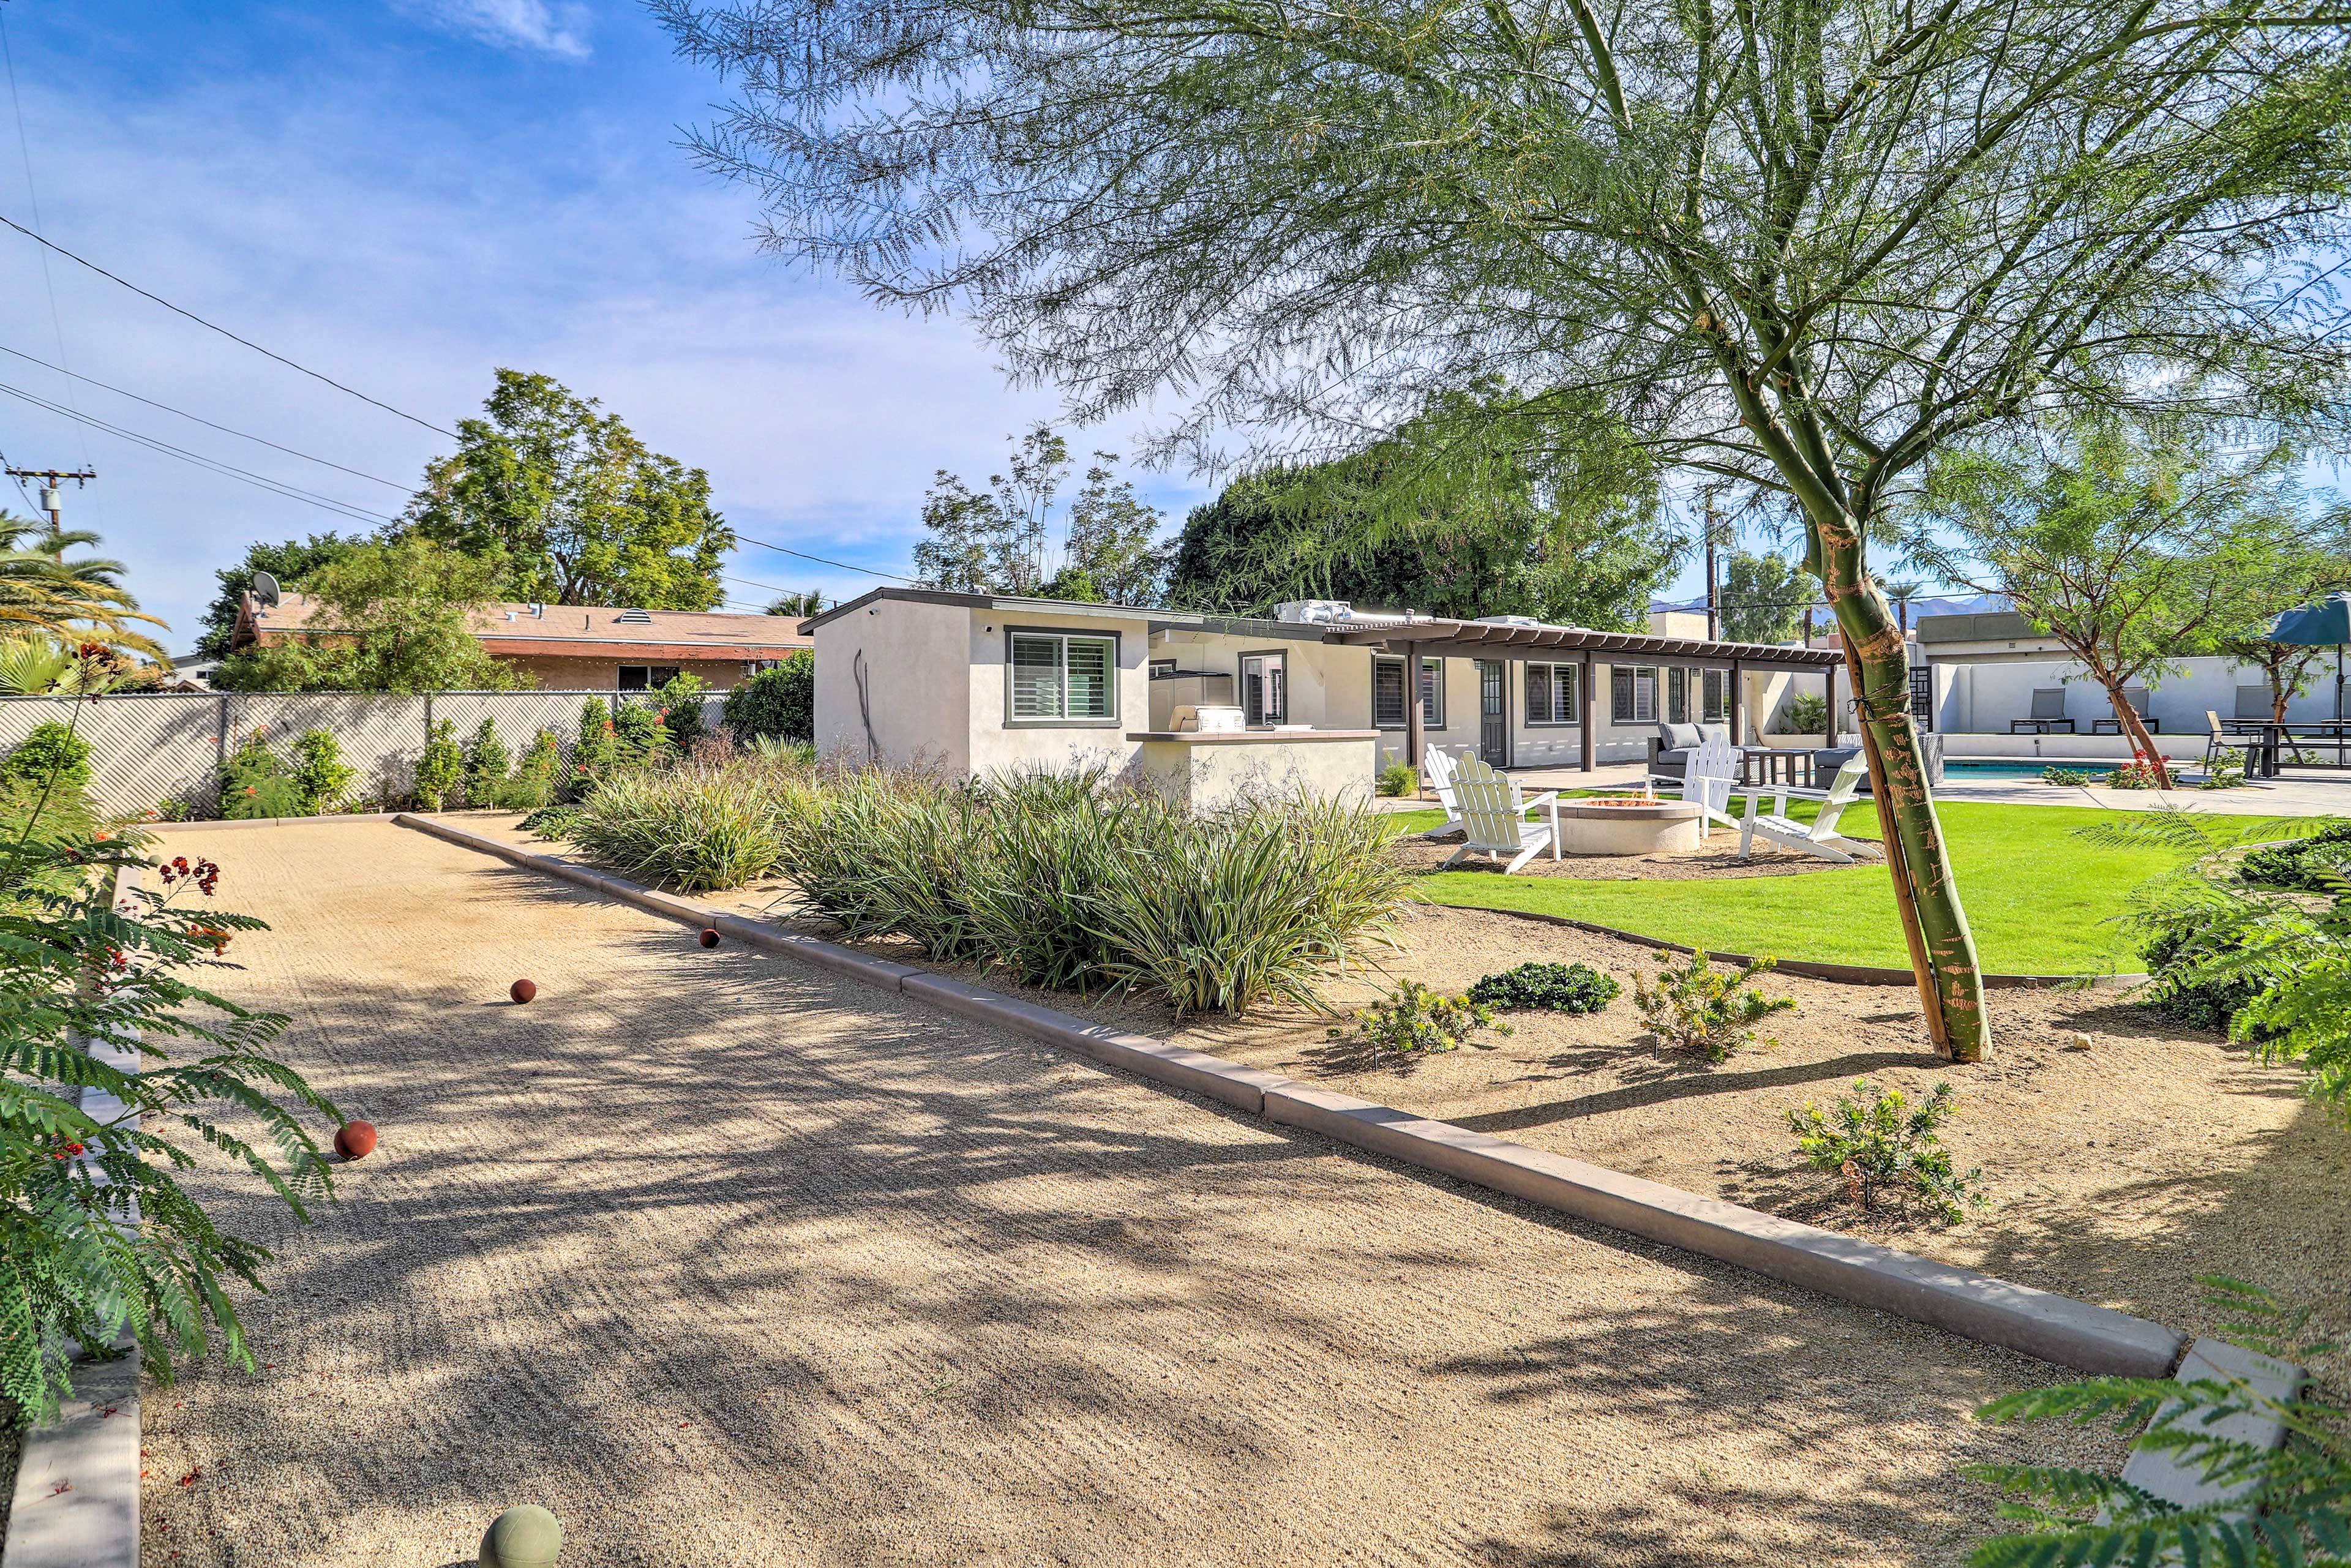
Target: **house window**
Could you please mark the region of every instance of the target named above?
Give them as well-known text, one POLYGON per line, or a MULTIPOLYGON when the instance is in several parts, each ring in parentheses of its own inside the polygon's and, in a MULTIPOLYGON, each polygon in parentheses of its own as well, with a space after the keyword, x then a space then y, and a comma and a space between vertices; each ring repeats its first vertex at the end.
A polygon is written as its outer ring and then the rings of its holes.
POLYGON ((1611 666, 1611 715, 1613 724, 1653 723, 1656 716, 1656 671, 1654 666, 1611 666))
POLYGON ((1245 654, 1240 661, 1240 693, 1245 724, 1251 726, 1286 724, 1286 656, 1280 653, 1245 654))
POLYGON ((1107 724, 1117 720, 1117 637, 1043 632, 1009 632, 1008 635, 1008 722, 1019 723, 1107 724))
POLYGON ((1149 661, 1149 677, 1154 680, 1174 678, 1177 671, 1177 660, 1170 658, 1149 661))
POLYGON ((623 691, 642 691, 657 690, 677 676, 680 672, 678 666, 656 666, 622 664, 618 667, 617 689, 623 691))
POLYGON ((1712 723, 1728 721, 1728 671, 1720 669, 1707 669, 1702 672, 1702 722, 1712 723))
MULTIPOLYGON (((1405 700, 1405 661, 1400 657, 1384 656, 1374 658, 1373 673, 1373 706, 1375 728, 1402 729, 1407 726, 1405 700)), ((1422 659, 1420 691, 1425 727, 1441 730, 1444 726, 1442 659, 1431 657, 1422 659)))
POLYGON ((1531 727, 1580 725, 1581 716, 1578 683, 1581 672, 1579 665, 1529 663, 1525 667, 1525 685, 1526 722, 1531 727))
POLYGON ((1677 666, 1667 669, 1667 718, 1669 723, 1688 723, 1688 701, 1689 670, 1677 666))

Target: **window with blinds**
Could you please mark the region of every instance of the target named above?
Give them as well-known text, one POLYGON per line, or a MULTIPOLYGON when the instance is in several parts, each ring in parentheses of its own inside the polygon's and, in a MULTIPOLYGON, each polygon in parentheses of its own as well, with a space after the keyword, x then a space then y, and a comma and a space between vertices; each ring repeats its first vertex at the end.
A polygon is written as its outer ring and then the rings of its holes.
POLYGON ((1656 717, 1656 672, 1654 666, 1617 666, 1611 669, 1611 700, 1612 722, 1621 724, 1654 722, 1656 717))
POLYGON ((1105 721, 1116 718, 1116 649, 1115 639, 1049 633, 1016 632, 1009 635, 1008 664, 1009 693, 1008 717, 1015 721, 1105 721))
MULTIPOLYGON (((1405 662, 1401 657, 1376 656, 1373 666, 1373 708, 1374 727, 1402 729, 1406 727, 1405 662)), ((1424 658, 1419 685, 1425 726, 1440 729, 1445 726, 1441 659, 1424 658)))
POLYGON ((1531 663, 1525 665, 1526 722, 1531 726, 1573 726, 1581 724, 1577 681, 1581 675, 1579 665, 1531 663))

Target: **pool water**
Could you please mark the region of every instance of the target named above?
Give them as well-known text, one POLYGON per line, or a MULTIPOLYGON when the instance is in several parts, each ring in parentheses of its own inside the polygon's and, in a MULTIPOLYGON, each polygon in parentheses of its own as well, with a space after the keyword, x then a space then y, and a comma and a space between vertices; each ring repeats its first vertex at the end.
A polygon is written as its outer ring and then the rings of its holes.
POLYGON ((2038 780, 2046 768, 2057 767, 2084 771, 2105 771, 2117 764, 2108 759, 1946 759, 1944 766, 1945 779, 2022 779, 2038 780))

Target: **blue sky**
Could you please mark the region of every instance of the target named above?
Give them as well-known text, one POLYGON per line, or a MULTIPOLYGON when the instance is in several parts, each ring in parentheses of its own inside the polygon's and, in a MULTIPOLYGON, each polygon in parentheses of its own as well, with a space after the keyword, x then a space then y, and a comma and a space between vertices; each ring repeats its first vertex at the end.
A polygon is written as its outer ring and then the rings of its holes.
MULTIPOLYGON (((30 194, 12 120, 0 120, 0 211, 56 242, 206 318, 439 425, 477 410, 496 364, 548 371, 620 413, 654 446, 710 471, 720 507, 743 534, 865 566, 904 570, 923 491, 940 466, 980 481, 1020 424, 1058 409, 1050 390, 1008 390, 992 355, 960 321, 899 317, 754 250, 752 195, 703 176, 678 148, 679 128, 704 117, 718 84, 681 62, 634 4, 526 0, 201 5, 168 0, 8 0, 4 8, 33 176, 30 194)), ((0 353, 0 382, 133 431, 376 511, 391 513, 444 438, 303 378, 61 259, 0 230, 0 347, 395 483, 379 484, 304 463, 0 353)), ((99 482, 67 495, 68 522, 99 529, 181 648, 221 566, 249 542, 354 524, 0 395, 0 449, 14 465, 96 466, 99 482)), ((728 572, 760 583, 850 593, 882 581, 744 547, 728 572)), ((1143 476, 1150 497, 1176 519, 1208 486, 1182 473, 1143 476)), ((1125 449, 1116 428, 1089 433, 1085 444, 1125 449)), ((765 602, 764 588, 728 584, 746 608, 765 602)))

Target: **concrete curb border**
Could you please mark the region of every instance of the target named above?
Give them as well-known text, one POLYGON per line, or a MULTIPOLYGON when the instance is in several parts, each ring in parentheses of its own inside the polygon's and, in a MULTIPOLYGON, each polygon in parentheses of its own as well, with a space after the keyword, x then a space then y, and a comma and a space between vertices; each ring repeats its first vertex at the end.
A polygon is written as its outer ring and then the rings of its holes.
MULTIPOLYGON (((1783 958, 1775 960, 1775 971, 1855 986, 1914 987, 1915 976, 1907 969, 1783 958)), ((1566 926, 1659 950, 1687 954, 1696 950, 1689 946, 1567 916, 1483 905, 1446 904, 1430 900, 1435 906, 1500 915, 1514 918, 1566 926)), ((2150 977, 2143 974, 2080 975, 2034 975, 1986 973, 1980 977, 1987 988, 2049 988, 2069 986, 2126 988, 2145 984, 2150 977)), ((1710 949, 1709 956, 1719 962, 1741 965, 1755 961, 1754 956, 1710 949)))
MULTIPOLYGON (((141 1357, 135 1340, 127 1336, 120 1359, 76 1364, 76 1396, 62 1402, 57 1420, 26 1431, 1 1561, 9 1568, 138 1568, 141 1553, 141 1357)), ((80 1098, 85 1111, 96 1117, 118 1115, 127 1107, 111 1095, 85 1088, 80 1098)), ((128 1048, 101 1048, 97 1054, 117 1068, 136 1071, 141 1058, 128 1048)), ((116 906, 140 880, 136 867, 116 873, 116 906)))
POLYGON ((198 820, 130 823, 130 831, 162 833, 197 830, 234 830, 360 821, 392 821, 403 813, 397 812, 375 812, 371 813, 330 813, 310 816, 230 820, 198 820))
POLYGON ((423 817, 402 813, 394 822, 523 867, 560 878, 667 918, 718 929, 759 950, 788 954, 967 1017, 1079 1051, 1098 1061, 1421 1168, 1508 1194, 1573 1217, 1707 1256, 1792 1284, 2084 1372, 2158 1377, 2170 1375, 2187 1345, 2186 1335, 2147 1320, 1651 1182, 1103 1026, 914 967, 872 957, 820 939, 777 932, 705 905, 423 817))
MULTIPOLYGON (((2199 1337, 2190 1346, 2175 1375, 2175 1382, 2187 1383, 2202 1380, 2243 1383, 2254 1393, 2283 1405, 2298 1400, 2309 1380, 2304 1369, 2222 1341, 2199 1337)), ((2135 1449, 2125 1461, 2120 1479, 2183 1509, 2231 1502, 2250 1488, 2250 1481, 2231 1486, 2212 1486, 2200 1473, 2184 1468, 2169 1454, 2135 1449)), ((2273 1451, 2283 1447, 2289 1434, 2283 1420, 2266 1411, 2255 1411, 2214 1422, 2210 1433, 2273 1451)))

